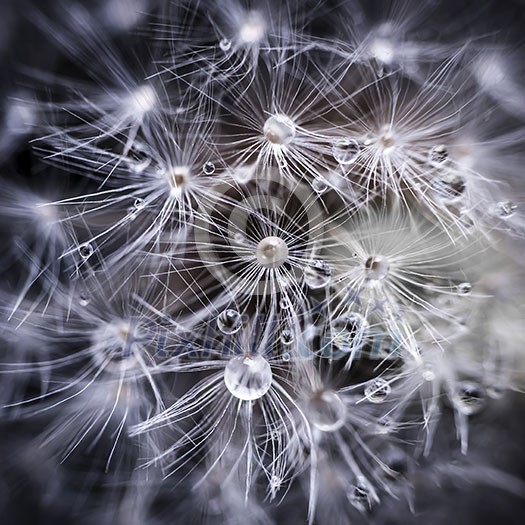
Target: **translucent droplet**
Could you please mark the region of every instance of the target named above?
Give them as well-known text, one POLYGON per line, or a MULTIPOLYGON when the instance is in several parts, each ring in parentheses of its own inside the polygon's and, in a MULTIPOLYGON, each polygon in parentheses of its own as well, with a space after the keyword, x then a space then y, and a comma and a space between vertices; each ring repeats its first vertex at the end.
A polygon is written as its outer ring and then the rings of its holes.
POLYGON ((363 343, 366 337, 368 330, 368 322, 359 313, 351 312, 338 318, 333 321, 331 334, 332 338, 332 344, 342 351, 347 352, 358 349, 363 343))
POLYGON ((348 495, 348 498, 350 502, 355 508, 361 512, 364 512, 370 509, 371 505, 371 498, 370 491, 368 485, 365 480, 357 480, 356 484, 352 486, 352 487, 348 495))
POLYGON ((290 361, 291 357, 291 356, 290 352, 283 352, 282 356, 281 356, 283 361, 288 362, 290 361))
POLYGON ((216 167, 214 166, 216 165, 211 162, 206 162, 203 166, 203 173, 206 175, 212 175, 215 171, 216 167))
POLYGON ((325 179, 319 176, 315 178, 314 178, 311 184, 314 191, 318 194, 322 194, 326 192, 329 186, 325 179))
POLYGON ((385 452, 381 453, 380 459, 383 465, 385 478, 393 480, 397 479, 408 471, 408 464, 407 455, 402 450, 397 447, 390 445, 385 452))
POLYGON ((514 215, 517 208, 517 205, 510 201, 504 201, 498 203, 496 207, 496 211, 499 217, 506 219, 511 217, 514 215))
POLYGON ((233 235, 233 240, 238 244, 244 244, 245 240, 246 240, 244 235, 242 233, 238 232, 233 235))
POLYGON ((308 416, 314 426, 324 432, 334 432, 343 426, 345 422, 347 412, 346 407, 337 393, 331 390, 323 390, 314 394, 308 401, 308 416))
POLYGON ((422 373, 422 376, 425 381, 430 382, 434 381, 437 378, 433 369, 430 365, 426 365, 422 373))
POLYGON ((135 143, 127 153, 127 163, 130 169, 135 173, 140 174, 151 164, 152 160, 150 156, 147 151, 146 146, 140 143, 135 143))
POLYGON ((292 330, 288 328, 284 328, 286 329, 281 330, 281 334, 280 339, 283 345, 287 345, 287 346, 292 344, 294 340, 294 334, 292 330))
POLYGON ((365 396, 368 401, 374 403, 378 404, 384 402, 390 393, 391 391, 391 387, 389 383, 385 380, 381 378, 376 378, 368 383, 364 391, 365 396))
POLYGON ((470 293, 471 292, 473 287, 471 283, 469 282, 464 282, 459 284, 458 284, 456 288, 458 294, 462 295, 466 295, 470 293))
POLYGON ((485 405, 486 401, 486 391, 481 386, 474 382, 470 381, 464 381, 456 385, 453 394, 453 401, 458 411, 465 415, 469 416, 477 413, 481 411, 485 405))
POLYGON ((434 182, 433 187, 439 197, 445 200, 454 200, 460 198, 465 192, 466 186, 466 182, 464 178, 457 174, 445 174, 439 178, 434 182))
POLYGON ((92 245, 89 243, 84 243, 78 247, 78 250, 80 255, 83 259, 87 259, 92 255, 94 250, 92 245))
POLYGON ((279 302, 279 305, 281 309, 286 310, 290 308, 291 308, 291 303, 289 299, 285 297, 286 298, 282 298, 279 302))
POLYGON ((296 127, 293 121, 285 115, 277 114, 269 117, 266 121, 263 128, 263 132, 268 141, 277 145, 287 145, 291 143, 295 137, 296 133, 296 127))
POLYGON ((146 205, 145 201, 141 198, 136 198, 134 202, 134 207, 136 210, 140 210, 144 208, 146 205))
POLYGON ((233 357, 225 367, 224 378, 225 385, 232 395, 241 400, 249 401, 258 399, 265 395, 271 387, 272 377, 272 372, 269 364, 263 356, 258 355, 245 355, 233 357))
POLYGON ((282 483, 281 478, 275 475, 272 475, 270 481, 270 485, 273 490, 278 490, 281 486, 282 483))
POLYGON ((217 320, 217 326, 222 333, 229 335, 233 334, 237 332, 241 329, 242 325, 242 317, 240 313, 236 310, 232 309, 226 309, 218 315, 217 320))
POLYGON ((86 306, 90 303, 91 299, 91 295, 88 291, 84 290, 81 290, 79 294, 79 302, 80 306, 86 306))
POLYGON ((446 146, 441 144, 431 148, 428 159, 430 164, 433 166, 440 166, 444 164, 448 159, 449 153, 448 155, 448 150, 446 146))
POLYGON ((224 38, 220 40, 219 45, 220 49, 225 52, 229 51, 230 50, 232 46, 232 42, 228 39, 226 38, 224 38))
POLYGON ((316 259, 308 262, 304 270, 304 276, 306 284, 312 289, 319 289, 327 286, 330 281, 332 273, 331 267, 324 261, 316 259))
POLYGON ((352 164, 358 156, 360 151, 360 145, 355 139, 347 138, 342 139, 338 139, 333 143, 332 148, 332 152, 335 159, 339 164, 346 165, 352 164))
POLYGON ((289 252, 288 247, 285 242, 285 241, 278 237, 273 236, 269 236, 260 241, 256 249, 256 258, 259 264, 266 268, 276 268, 282 265, 287 260, 289 252))
POLYGON ((371 256, 366 260, 365 265, 367 279, 372 280, 382 280, 387 276, 390 269, 390 265, 388 261, 385 257, 379 256, 371 256))

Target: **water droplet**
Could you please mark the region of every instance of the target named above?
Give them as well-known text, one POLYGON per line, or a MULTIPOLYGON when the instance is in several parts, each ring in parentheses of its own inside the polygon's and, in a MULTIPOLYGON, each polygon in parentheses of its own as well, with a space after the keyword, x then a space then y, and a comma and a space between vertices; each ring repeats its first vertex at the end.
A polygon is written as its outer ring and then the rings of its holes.
POLYGON ((263 128, 263 132, 268 141, 276 145, 287 145, 291 143, 295 137, 296 133, 296 127, 294 122, 286 115, 278 114, 269 117, 266 121, 263 128))
POLYGON ((285 242, 285 241, 278 237, 273 236, 269 236, 260 241, 256 249, 256 259, 260 265, 266 268, 276 268, 282 265, 287 260, 289 252, 288 247, 285 242))
POLYGON ((467 295, 471 292, 473 287, 471 283, 469 282, 465 282, 458 284, 456 288, 458 294, 461 295, 467 295))
POLYGON ((425 381, 430 382, 434 381, 436 379, 436 375, 431 365, 426 365, 423 370, 422 372, 422 376, 425 381))
POLYGON ((442 174, 433 184, 433 188, 439 197, 445 200, 454 200, 459 198, 464 194, 466 187, 466 182, 464 178, 457 174, 451 173, 449 174, 442 174))
POLYGON ((134 207, 136 210, 140 210, 144 208, 146 205, 145 201, 141 198, 136 198, 134 202, 134 207))
POLYGON ((214 163, 210 162, 206 162, 203 166, 203 173, 206 175, 212 175, 215 171, 216 168, 214 163))
POLYGON ((273 490, 276 490, 280 488, 282 483, 281 478, 275 475, 272 475, 270 481, 270 485, 273 490))
POLYGON ((382 280, 387 276, 390 269, 390 265, 388 261, 385 257, 379 256, 372 256, 367 259, 365 263, 365 267, 367 279, 372 280, 382 280))
POLYGON ((250 401, 258 399, 265 395, 271 387, 272 377, 272 372, 269 364, 263 356, 258 355, 245 355, 233 357, 225 367, 224 378, 225 385, 232 395, 241 400, 250 401))
POLYGON ((293 343, 294 339, 294 334, 292 330, 288 328, 286 328, 281 330, 281 334, 280 339, 283 345, 290 345, 293 343))
POLYGON ((322 390, 312 395, 308 402, 308 416, 314 426, 324 432, 334 432, 343 426, 345 422, 347 412, 346 407, 338 394, 331 390, 322 390))
POLYGON ((384 402, 390 393, 391 391, 391 387, 389 383, 385 380, 381 378, 376 378, 368 383, 364 391, 365 396, 368 401, 374 403, 378 404, 384 402))
POLYGON ((91 295, 88 291, 84 290, 81 290, 79 294, 79 302, 80 306, 86 306, 90 303, 91 299, 91 295))
POLYGON ((365 340, 368 330, 368 322, 359 313, 351 312, 338 318, 333 321, 331 330, 332 344, 342 351, 347 352, 355 350, 361 346, 365 340))
POLYGON ((494 400, 501 399, 504 395, 504 390, 502 386, 494 384, 487 386, 486 391, 488 395, 491 399, 496 399, 494 400))
POLYGON ((467 416, 473 415, 481 411, 485 404, 486 400, 486 392, 481 386, 474 382, 470 381, 466 381, 456 384, 453 394, 453 401, 458 411, 467 416))
POLYGON ((428 160, 431 165, 437 167, 443 165, 447 161, 449 156, 447 147, 442 144, 432 147, 429 153, 428 160))
POLYGON ((333 143, 332 148, 332 152, 335 159, 339 164, 346 165, 352 164, 358 156, 360 151, 360 145, 355 139, 347 138, 342 139, 338 139, 333 143))
POLYGON ((510 201, 502 201, 497 204, 496 209, 497 215, 502 218, 506 219, 512 217, 517 209, 517 205, 510 201))
POLYGON ((238 232, 233 235, 233 240, 238 244, 244 244, 246 239, 245 240, 245 236, 242 233, 238 232))
POLYGON ((92 255, 94 250, 92 245, 89 243, 84 243, 78 247, 78 250, 80 255, 83 259, 87 259, 92 255))
POLYGON ((319 194, 322 194, 326 192, 329 186, 325 179, 323 177, 319 176, 315 178, 314 178, 311 184, 315 192, 319 194))
POLYGON ((291 356, 290 352, 284 352, 281 357, 282 357, 282 360, 286 362, 289 362, 291 358, 291 356))
POLYGON ((355 508, 361 512, 365 512, 365 511, 370 509, 371 504, 371 500, 370 491, 368 485, 364 479, 362 480, 358 479, 355 485, 353 485, 348 495, 348 498, 350 502, 355 508))
POLYGON ((281 309, 286 310, 290 308, 291 308, 291 304, 290 300, 286 297, 284 298, 283 298, 279 301, 279 305, 281 309))
POLYGON ((308 262, 304 270, 304 276, 306 284, 312 289, 319 289, 327 286, 330 281, 332 273, 331 267, 324 261, 316 259, 308 262))
POLYGON ((226 309, 218 315, 217 320, 217 325, 220 331, 225 334, 229 335, 234 334, 240 330, 242 326, 242 317, 240 313, 236 310, 232 309, 226 309))
POLYGON ((229 51, 231 49, 232 45, 232 41, 226 38, 224 38, 220 40, 219 45, 220 49, 225 52, 229 51))

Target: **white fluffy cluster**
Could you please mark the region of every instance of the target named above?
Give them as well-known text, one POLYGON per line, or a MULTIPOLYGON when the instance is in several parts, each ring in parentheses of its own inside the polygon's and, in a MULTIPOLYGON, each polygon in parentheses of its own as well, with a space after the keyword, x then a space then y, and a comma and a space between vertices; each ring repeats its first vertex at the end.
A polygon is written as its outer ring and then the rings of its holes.
MULTIPOLYGON (((437 462, 433 475, 442 474, 451 450, 434 450, 438 434, 450 432, 449 415, 453 416, 457 450, 468 458, 469 448, 479 438, 470 425, 490 404, 504 402, 506 390, 524 388, 525 342, 524 310, 525 198, 525 88, 516 51, 503 48, 501 33, 467 34, 470 18, 450 26, 438 2, 335 2, 112 0, 99 12, 59 2, 60 17, 39 10, 31 13, 35 25, 57 48, 56 71, 25 69, 25 90, 14 93, 3 125, 10 141, 30 140, 40 158, 38 180, 3 182, 0 198, 4 245, 0 260, 12 277, 2 290, 1 417, 40 422, 32 435, 50 456, 86 478, 76 495, 104 489, 108 499, 91 504, 102 516, 111 502, 110 523, 175 523, 170 515, 195 523, 261 524, 286 523, 364 523, 393 502, 414 511, 419 464, 437 462)), ((503 474, 487 467, 485 482, 502 485, 503 474)), ((505 476, 509 490, 522 491, 520 483, 505 476)))

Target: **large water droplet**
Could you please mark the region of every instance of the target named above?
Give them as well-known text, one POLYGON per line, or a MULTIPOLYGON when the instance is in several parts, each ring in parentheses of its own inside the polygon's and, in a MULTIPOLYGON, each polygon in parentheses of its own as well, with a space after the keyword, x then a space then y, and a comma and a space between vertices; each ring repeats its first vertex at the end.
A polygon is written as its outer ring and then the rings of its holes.
POLYGON ((289 328, 285 328, 281 330, 281 334, 280 339, 282 343, 282 344, 287 346, 292 344, 294 340, 294 335, 293 331, 289 328))
POLYGON ((351 164, 355 161, 359 154, 360 150, 360 145, 355 139, 347 138, 339 139, 333 142, 332 149, 333 155, 336 161, 343 165, 347 165, 351 164))
POLYGON ((278 114, 270 116, 265 122, 263 130, 265 137, 272 143, 278 145, 286 145, 292 142, 296 134, 296 128, 294 123, 290 118, 285 115, 278 114))
POLYGON ((242 325, 242 317, 240 313, 236 310, 232 309, 226 309, 218 315, 217 320, 217 326, 222 333, 229 335, 233 334, 237 332, 241 329, 242 325))
POLYGON ((315 192, 320 195, 324 193, 328 190, 329 186, 327 182, 323 177, 319 176, 318 176, 313 179, 313 180, 311 184, 315 192))
POLYGON ((80 306, 86 306, 90 303, 91 299, 91 294, 86 290, 82 290, 79 294, 79 302, 80 306))
POLYGON ((330 281, 332 273, 331 267, 324 261, 316 259, 308 262, 304 270, 304 276, 306 284, 312 289, 318 289, 327 286, 330 281))
POLYGON ((145 201, 141 198, 136 198, 134 202, 134 207, 136 210, 140 210, 144 208, 146 205, 145 201))
POLYGON ((376 404, 383 403, 391 392, 391 387, 389 383, 385 380, 381 378, 376 378, 368 383, 364 391, 365 396, 368 401, 376 404))
POLYGON ((323 390, 314 394, 308 401, 308 416, 314 426, 324 432, 332 432, 337 430, 344 425, 346 417, 346 407, 337 393, 331 390, 323 390))
POLYGON ((232 395, 241 400, 249 401, 258 399, 265 395, 271 387, 272 377, 271 367, 264 357, 260 355, 243 355, 234 357, 229 361, 225 368, 224 377, 225 385, 232 395))
POLYGON ((457 384, 454 389, 452 401, 459 412, 468 416, 475 414, 481 411, 485 405, 486 401, 486 391, 481 386, 474 382, 470 381, 465 381, 457 384))
POLYGON ((278 237, 270 236, 260 241, 256 249, 256 258, 259 264, 266 268, 276 268, 282 265, 287 260, 289 252, 288 247, 285 242, 285 241, 278 237))
POLYGON ((454 200, 462 197, 466 189, 466 181, 462 176, 452 173, 443 174, 433 183, 433 187, 438 196, 445 200, 454 200))

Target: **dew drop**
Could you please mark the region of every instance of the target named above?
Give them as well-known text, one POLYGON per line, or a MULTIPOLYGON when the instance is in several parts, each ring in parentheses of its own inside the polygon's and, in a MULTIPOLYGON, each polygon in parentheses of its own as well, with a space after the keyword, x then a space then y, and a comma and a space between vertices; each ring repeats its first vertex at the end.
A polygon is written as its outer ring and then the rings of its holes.
POLYGON ((447 161, 449 156, 448 151, 445 145, 442 144, 432 147, 429 153, 428 160, 431 165, 436 167, 441 166, 447 161))
POLYGON ((136 210, 140 210, 144 208, 146 205, 145 201, 141 198, 136 198, 134 202, 134 207, 136 210))
POLYGON ((334 432, 344 425, 346 418, 346 407, 338 394, 331 390, 322 390, 314 394, 308 401, 308 416, 314 426, 324 432, 334 432))
POLYGON ((216 167, 214 166, 216 165, 211 162, 206 162, 203 166, 203 173, 206 175, 212 175, 215 171, 216 167))
POLYGON ((92 245, 89 243, 84 243, 78 247, 78 250, 80 255, 83 259, 87 259, 92 255, 94 250, 92 245))
POLYGON ((453 402, 459 412, 468 416, 473 415, 481 411, 485 404, 486 400, 486 392, 481 386, 474 382, 470 381, 466 381, 456 384, 453 394, 453 402))
POLYGON ((387 381, 381 378, 376 378, 368 383, 365 388, 364 393, 366 398, 369 402, 378 404, 383 403, 391 392, 391 387, 387 381))
POLYGON ((281 357, 283 361, 288 362, 291 360, 291 356, 290 352, 284 352, 281 357))
POLYGON ((365 262, 365 267, 367 279, 372 280, 381 280, 385 278, 388 274, 390 267, 388 260, 384 257, 380 256, 370 256, 365 262))
POLYGON ((80 306, 86 306, 90 303, 91 299, 91 295, 88 291, 84 290, 81 290, 79 294, 79 302, 80 306))
POLYGON ((225 385, 232 395, 241 400, 250 401, 258 399, 265 395, 270 388, 272 380, 272 373, 270 365, 262 355, 243 355, 231 358, 225 368, 224 377, 225 385))
POLYGON ((340 317, 334 320, 332 324, 332 333, 331 333, 333 345, 342 351, 347 352, 357 349, 363 343, 368 331, 368 323, 364 317, 357 313, 351 312, 340 317))
POLYGON ((229 335, 234 334, 240 330, 242 326, 242 317, 240 313, 236 310, 232 309, 226 309, 218 315, 217 320, 217 326, 220 331, 225 334, 229 335))
POLYGON ((439 197, 445 200, 454 200, 460 198, 465 192, 466 186, 466 182, 464 178, 457 174, 444 174, 433 183, 433 188, 439 197))
POLYGON ((347 165, 351 164, 355 161, 359 154, 360 150, 360 146, 358 142, 354 139, 348 138, 338 139, 333 142, 332 148, 332 152, 335 159, 339 164, 343 165, 347 165))
POLYGON ((232 46, 232 41, 226 38, 224 38, 220 40, 219 45, 220 49, 224 52, 226 52, 230 50, 232 46))
POLYGON ((325 179, 319 176, 315 178, 314 178, 311 184, 315 192, 320 195, 324 193, 328 190, 328 184, 325 179))
POLYGON ((287 145, 291 143, 295 137, 296 133, 296 127, 294 122, 286 115, 278 114, 269 117, 266 121, 263 128, 263 132, 268 141, 276 145, 287 145))
POLYGON ((276 268, 282 265, 287 260, 289 252, 288 247, 285 242, 285 241, 278 237, 273 236, 269 236, 260 241, 256 249, 256 259, 260 265, 266 268, 276 268))
POLYGON ((294 335, 292 330, 288 328, 284 328, 286 329, 281 330, 281 334, 280 339, 282 343, 282 344, 287 346, 292 344, 294 341, 294 335))
POLYGON ((461 295, 467 295, 471 292, 473 287, 471 283, 469 282, 465 282, 458 284, 456 288, 458 294, 461 295))
POLYGON ((332 273, 331 267, 323 260, 316 259, 308 262, 304 270, 304 276, 306 284, 312 289, 319 289, 327 286, 330 281, 332 273))
POLYGON ((286 298, 282 298, 279 302, 279 305, 281 309, 286 310, 290 308, 291 308, 291 303, 289 299, 285 297, 286 298))
POLYGON ((353 507, 360 511, 360 512, 364 512, 370 508, 371 504, 371 498, 370 491, 365 480, 357 480, 356 484, 352 486, 352 487, 348 495, 348 498, 353 507))
POLYGON ((246 240, 244 235, 242 233, 238 232, 233 235, 233 239, 235 243, 240 244, 244 244, 246 240))
POLYGON ((502 201, 497 204, 496 209, 497 215, 502 218, 507 219, 514 215, 517 208, 517 205, 510 201, 502 201))

